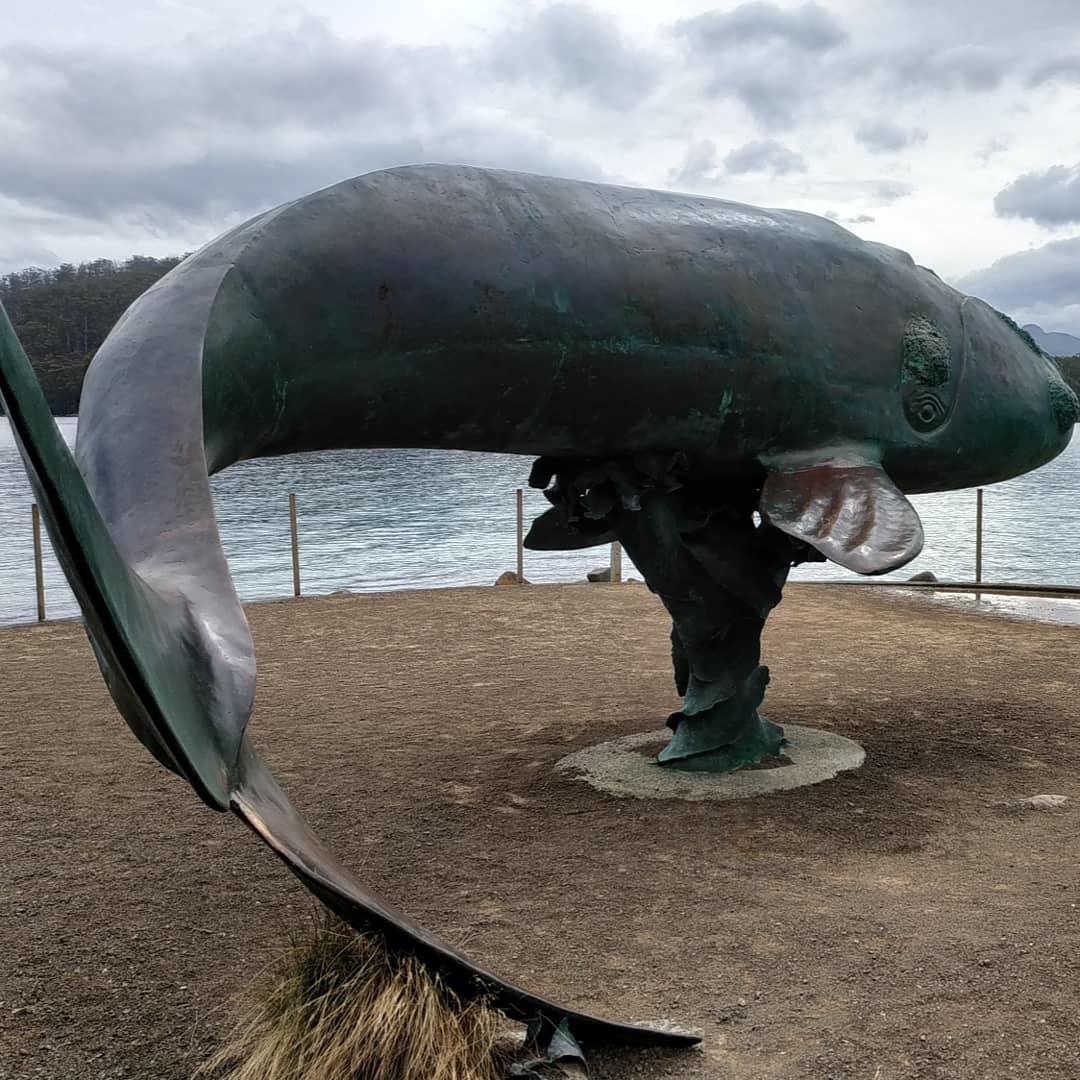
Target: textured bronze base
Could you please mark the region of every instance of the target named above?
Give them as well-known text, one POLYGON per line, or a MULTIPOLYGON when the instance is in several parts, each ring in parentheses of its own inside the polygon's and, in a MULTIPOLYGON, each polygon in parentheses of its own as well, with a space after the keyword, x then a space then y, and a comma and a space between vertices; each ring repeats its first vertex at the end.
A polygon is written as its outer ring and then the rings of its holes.
POLYGON ((657 761, 661 766, 684 771, 727 773, 778 755, 785 744, 784 729, 755 713, 751 721, 742 728, 737 739, 728 745, 700 751, 690 749, 694 744, 708 740, 708 732, 692 731, 698 725, 694 719, 680 723, 668 745, 658 754, 657 761))

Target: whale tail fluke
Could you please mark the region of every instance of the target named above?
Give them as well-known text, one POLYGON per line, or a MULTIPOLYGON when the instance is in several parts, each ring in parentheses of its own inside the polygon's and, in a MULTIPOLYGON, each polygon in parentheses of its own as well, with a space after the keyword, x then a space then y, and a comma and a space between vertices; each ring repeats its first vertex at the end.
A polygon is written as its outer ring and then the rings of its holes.
POLYGON ((84 624, 110 692, 134 733, 162 764, 185 777, 205 801, 220 811, 228 809, 232 775, 240 751, 238 739, 229 747, 207 721, 206 702, 199 697, 206 689, 192 682, 184 665, 179 662, 197 629, 189 608, 155 593, 126 560, 111 535, 73 455, 54 420, 42 390, 6 312, 0 304, 0 402, 8 418, 57 557, 82 611, 84 624))
MULTIPOLYGON (((56 553, 81 608, 86 629, 112 697, 137 736, 163 765, 182 775, 212 808, 232 811, 266 842, 313 894, 358 931, 378 931, 390 943, 417 956, 464 993, 483 993, 512 1017, 555 1028, 568 1021, 579 1036, 592 1042, 680 1047, 699 1042, 697 1036, 613 1022, 565 1008, 486 971, 362 885, 316 837, 286 797, 239 727, 220 723, 248 719, 221 685, 229 675, 218 666, 197 605, 190 596, 140 575, 113 538, 75 458, 63 438, 8 317, 0 305, 0 403, 7 414, 56 553)), ((220 661, 246 666, 246 656, 225 655, 220 661)), ((199 584, 185 581, 189 592, 199 584)))

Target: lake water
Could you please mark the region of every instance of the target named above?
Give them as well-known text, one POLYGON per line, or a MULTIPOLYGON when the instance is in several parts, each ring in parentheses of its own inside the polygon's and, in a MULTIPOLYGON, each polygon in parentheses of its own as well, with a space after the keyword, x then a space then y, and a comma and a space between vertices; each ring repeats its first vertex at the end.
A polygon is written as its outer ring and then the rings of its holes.
MULTIPOLYGON (((527 488, 530 458, 437 451, 368 450, 324 452, 240 463, 212 480, 222 538, 240 596, 251 600, 292 594, 288 493, 298 497, 302 588, 305 594, 492 584, 499 574, 515 567, 515 489, 524 487, 527 521, 548 507, 541 494, 527 488)), ((1080 445, 1076 440, 1061 457, 1037 472, 984 490, 984 581, 1080 585, 1080 445)), ((6 420, 0 417, 0 624, 36 618, 31 521, 31 493, 6 420)), ((926 545, 922 556, 892 576, 902 579, 924 569, 947 581, 973 579, 976 493, 963 491, 913 498, 925 525, 926 545)), ((586 571, 607 561, 606 547, 579 553, 525 553, 525 577, 536 582, 583 581, 586 571)), ((50 618, 77 615, 77 608, 50 550, 46 553, 46 607, 50 618)), ((856 576, 829 564, 813 564, 793 572, 793 580, 852 579, 856 576)), ((63 417, 58 423, 69 442, 74 440, 76 419, 63 417)), ((638 576, 626 560, 623 573, 638 576)))

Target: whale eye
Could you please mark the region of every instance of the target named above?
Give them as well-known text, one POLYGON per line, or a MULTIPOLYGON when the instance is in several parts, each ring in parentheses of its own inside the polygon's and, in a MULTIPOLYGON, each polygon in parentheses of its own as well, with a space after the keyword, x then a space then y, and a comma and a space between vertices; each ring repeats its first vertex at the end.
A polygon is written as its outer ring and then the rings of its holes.
POLYGON ((904 406, 909 421, 916 430, 925 432, 937 427, 945 418, 947 411, 939 393, 931 387, 910 388, 905 395, 904 406))

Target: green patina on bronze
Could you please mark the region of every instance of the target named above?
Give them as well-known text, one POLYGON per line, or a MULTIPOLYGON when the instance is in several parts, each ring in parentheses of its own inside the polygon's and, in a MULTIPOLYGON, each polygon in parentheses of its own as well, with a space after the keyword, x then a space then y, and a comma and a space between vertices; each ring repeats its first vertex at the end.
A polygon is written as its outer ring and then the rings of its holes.
POLYGON ((375 929, 424 958, 462 992, 491 994, 509 1013, 554 1029, 565 1019, 582 1039, 686 1044, 683 1036, 613 1023, 554 1004, 485 971, 368 890, 319 843, 267 771, 245 733, 254 698, 254 648, 219 541, 207 476, 243 458, 343 447, 417 447, 517 453, 535 458, 531 480, 552 503, 529 532, 530 547, 565 550, 620 540, 672 617, 672 660, 682 704, 659 762, 666 767, 727 771, 778 752, 783 730, 759 713, 770 675, 761 661, 761 632, 794 564, 824 558, 862 574, 883 573, 905 564, 922 549, 922 524, 905 494, 992 483, 1039 466, 1066 447, 1078 407, 1056 369, 988 305, 957 293, 902 252, 859 239, 825 218, 698 197, 462 167, 425 166, 368 174, 272 210, 231 231, 187 259, 133 304, 95 357, 85 381, 74 459, 62 441, 7 320, 0 321, 0 392, 110 691, 124 719, 162 764, 183 776, 209 806, 238 814, 317 896, 355 926, 375 929))
POLYGON ((1074 418, 1080 415, 1080 400, 1072 388, 1062 380, 1055 380, 1050 383, 1049 389, 1052 411, 1055 418, 1061 427, 1066 427, 1074 423, 1074 418))
POLYGON ((1045 352, 1039 345, 1031 334, 1017 323, 1009 316, 1001 312, 996 312, 999 316, 1028 346, 1031 350, 1040 356, 1047 356, 1045 352))

